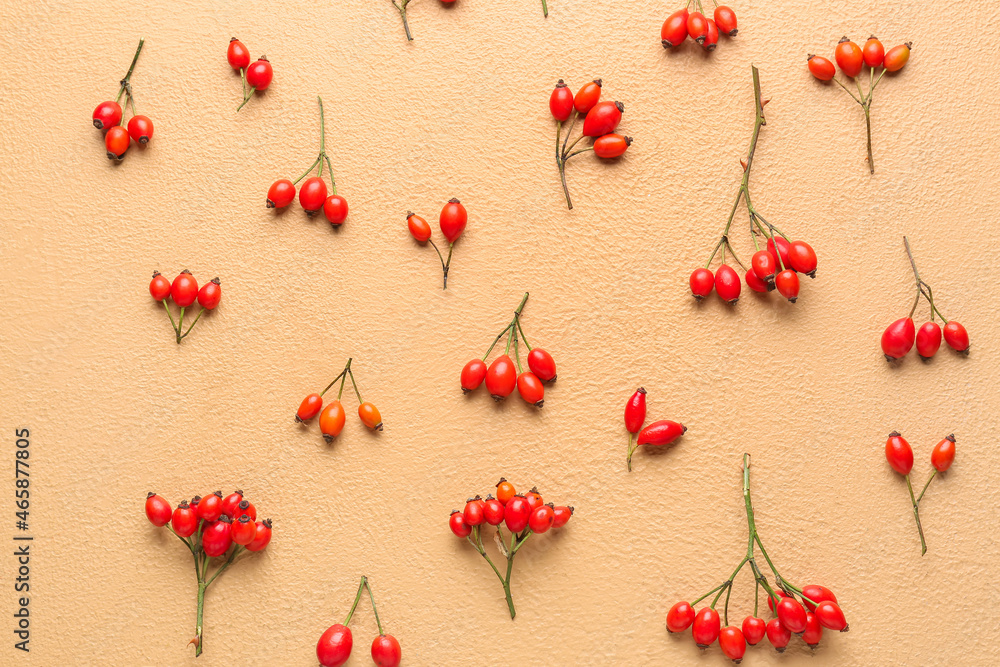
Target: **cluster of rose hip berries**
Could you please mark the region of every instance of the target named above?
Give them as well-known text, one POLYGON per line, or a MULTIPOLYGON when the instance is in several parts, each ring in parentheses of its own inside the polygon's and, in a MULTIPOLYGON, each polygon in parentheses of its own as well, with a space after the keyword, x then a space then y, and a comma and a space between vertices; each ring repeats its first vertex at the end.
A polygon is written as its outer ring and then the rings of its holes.
POLYGON ((557 376, 555 361, 545 349, 530 346, 525 337, 520 321, 521 313, 528 298, 526 292, 510 323, 498 335, 482 358, 474 358, 463 367, 460 380, 463 393, 467 394, 477 389, 485 382, 487 390, 495 401, 501 402, 517 388, 519 394, 525 402, 539 408, 544 405, 545 384, 555 382, 557 376), (506 351, 487 366, 486 361, 492 351, 506 334, 507 338, 506 351), (522 371, 519 350, 521 342, 528 348, 527 360, 529 371, 522 371), (509 355, 513 348, 513 360, 509 355))
POLYGON ((707 51, 711 52, 716 48, 721 34, 734 38, 738 32, 736 13, 728 6, 716 6, 712 18, 707 18, 701 10, 701 0, 695 0, 698 10, 690 13, 687 6, 675 12, 668 17, 661 28, 661 43, 666 50, 677 47, 689 37, 707 51))
POLYGON ((148 116, 138 115, 130 79, 145 41, 141 38, 129 70, 121 81, 116 99, 103 102, 96 107, 92 115, 93 126, 105 132, 104 137, 107 157, 112 160, 121 161, 133 141, 142 146, 147 145, 153 134, 153 123, 148 116), (121 124, 123 117, 123 106, 119 103, 125 95, 124 110, 131 108, 131 116, 125 128, 121 124))
MULTIPOLYGON (((746 270, 744 277, 747 286, 755 292, 766 293, 777 289, 780 294, 793 303, 798 299, 800 289, 799 272, 814 279, 817 266, 817 256, 810 244, 800 240, 792 241, 777 235, 767 240, 766 249, 756 251, 751 259, 751 268, 746 270)), ((708 297, 714 289, 726 303, 735 304, 742 293, 742 283, 736 270, 724 263, 713 273, 708 267, 697 268, 691 275, 689 281, 692 294, 699 301, 708 297)))
POLYGON ((748 614, 740 627, 732 626, 721 627, 720 615, 712 606, 706 606, 696 612, 691 605, 684 601, 674 604, 668 612, 666 623, 668 631, 672 633, 681 633, 691 628, 693 637, 699 648, 709 648, 717 639, 724 655, 739 664, 745 654, 747 645, 754 646, 766 637, 778 653, 783 652, 790 642, 793 634, 800 635, 805 643, 812 648, 818 646, 823 634, 823 628, 843 632, 848 631, 849 627, 832 591, 821 585, 808 585, 801 590, 802 602, 784 591, 776 590, 774 596, 768 597, 768 607, 776 616, 769 621, 748 614))
POLYGON ((484 499, 478 495, 468 500, 463 510, 453 510, 450 516, 449 525, 453 533, 460 538, 468 537, 474 527, 485 524, 495 526, 504 523, 508 530, 515 534, 527 530, 540 535, 551 528, 560 528, 567 523, 573 514, 574 508, 569 506, 556 506, 552 503, 546 504, 535 486, 526 494, 517 493, 513 485, 502 477, 497 485, 497 497, 490 494, 484 499))
POLYGON ((905 479, 921 543, 922 555, 926 553, 927 548, 919 512, 919 505, 932 481, 940 473, 945 473, 951 466, 954 461, 956 450, 956 437, 951 434, 942 439, 931 451, 931 462, 934 469, 919 495, 915 495, 910 478, 910 473, 914 463, 913 451, 906 439, 897 431, 893 431, 888 436, 885 447, 885 458, 895 472, 902 475, 905 479))
POLYGON ((200 547, 209 558, 222 557, 234 543, 251 551, 263 551, 271 540, 272 526, 270 519, 258 520, 255 506, 243 497, 242 491, 238 490, 224 498, 220 490, 204 497, 194 496, 190 501, 182 500, 175 509, 162 497, 154 493, 148 493, 145 505, 145 512, 150 522, 157 527, 168 526, 180 538, 191 537, 200 529, 200 547))
POLYGON ((349 359, 345 367, 322 392, 309 394, 302 401, 296 413, 295 421, 299 423, 309 422, 318 415, 321 433, 327 443, 331 443, 341 432, 346 422, 346 414, 341 400, 347 378, 351 380, 352 386, 359 401, 358 414, 363 424, 373 431, 382 431, 384 427, 380 412, 374 404, 363 400, 359 391, 351 368, 353 359, 349 359), (337 398, 331 401, 324 407, 323 397, 339 380, 340 386, 337 398))
POLYGON ((354 614, 364 590, 368 591, 379 632, 371 645, 371 657, 377 667, 398 667, 401 660, 401 647, 396 637, 384 633, 369 580, 366 576, 362 577, 354 603, 345 621, 331 626, 321 635, 316 648, 317 659, 322 667, 341 667, 349 660, 353 647, 353 634, 348 626, 354 614))
POLYGON ((175 337, 178 344, 190 333, 205 311, 215 309, 221 301, 221 280, 217 277, 200 287, 191 272, 185 269, 171 282, 158 271, 154 271, 149 287, 150 294, 157 301, 162 302, 175 332, 175 337), (196 300, 202 308, 186 331, 182 331, 185 312, 196 300), (179 318, 176 322, 166 300, 168 296, 180 309, 179 318))
POLYGON ((238 111, 250 100, 255 92, 261 92, 267 89, 273 80, 273 68, 266 56, 262 56, 252 64, 249 50, 238 38, 232 37, 227 50, 227 60, 232 68, 240 73, 243 90, 243 99, 237 110, 238 111))
POLYGON ((888 72, 895 72, 903 68, 908 61, 912 44, 908 42, 891 48, 887 52, 882 42, 872 34, 862 48, 845 36, 841 39, 835 49, 834 56, 837 67, 827 58, 809 53, 807 60, 809 69, 813 76, 822 81, 832 80, 836 74, 838 66, 847 77, 856 78, 866 65, 873 69, 881 67, 888 72))
POLYGON ((420 244, 429 243, 435 250, 439 257, 443 272, 443 289, 447 289, 447 285, 454 245, 463 233, 467 225, 468 217, 467 210, 458 198, 452 198, 443 207, 439 216, 439 226, 448 243, 449 252, 446 260, 431 237, 432 231, 427 220, 411 211, 407 212, 407 223, 410 234, 420 244))
POLYGON ((629 433, 629 441, 627 453, 627 470, 631 472, 631 461, 634 451, 640 446, 664 447, 671 444, 688 430, 683 424, 667 420, 656 421, 643 428, 646 417, 646 390, 640 386, 627 402, 624 413, 624 417, 626 428, 629 433))

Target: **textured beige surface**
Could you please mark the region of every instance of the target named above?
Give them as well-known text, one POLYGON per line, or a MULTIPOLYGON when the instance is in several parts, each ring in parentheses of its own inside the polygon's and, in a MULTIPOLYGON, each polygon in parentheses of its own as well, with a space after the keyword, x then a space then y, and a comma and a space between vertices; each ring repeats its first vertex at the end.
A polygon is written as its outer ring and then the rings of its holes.
MULTIPOLYGON (((811 656, 800 644, 780 658, 767 646, 750 651, 747 665, 992 664, 1000 637, 994 608, 998 596, 997 315, 997 51, 990 35, 1000 16, 990 3, 950 10, 928 2, 734 2, 742 31, 709 58, 690 47, 664 55, 657 32, 672 3, 552 0, 546 22, 536 0, 412 2, 410 45, 390 1, 2 3, 0 253, 2 458, 12 459, 15 424, 33 432, 33 651, 28 657, 11 649, 11 556, 3 556, 0 664, 193 665, 194 579, 186 550, 141 515, 147 489, 177 499, 240 486, 276 525, 267 553, 238 564, 208 593, 204 665, 312 665, 319 633, 344 617, 360 574, 371 575, 384 619, 410 665, 528 665, 725 664, 716 647, 702 657, 691 641, 668 637, 662 624, 668 605, 718 585, 746 548, 738 458, 752 452, 758 522, 771 551, 791 580, 834 587, 852 625, 811 656), (702 260, 729 210, 751 126, 750 62, 760 67, 768 115, 753 174, 755 201, 769 219, 815 245, 820 271, 796 305, 747 298, 733 311, 714 300, 698 308, 686 294, 687 275, 702 260), (578 508, 570 527, 525 546, 514 572, 517 621, 507 619, 500 586, 473 550, 447 532, 447 514, 471 493, 485 493, 500 475, 578 508), (625 159, 605 166, 583 157, 568 167, 577 210, 565 211, 551 154, 554 129, 545 101, 557 77, 577 86, 598 75, 627 109, 622 128, 637 140, 625 159), (526 333, 558 359, 560 376, 540 413, 515 398, 496 407, 482 391, 465 399, 457 389, 460 367, 487 345, 527 289, 526 333), (843 93, 810 80, 803 54, 871 33, 916 45, 910 66, 879 89, 874 110, 877 174, 870 178, 863 163, 863 116, 843 93), (907 309, 912 287, 899 238, 907 232, 944 311, 967 324, 974 344, 969 360, 944 351, 928 366, 911 357, 889 369, 877 349, 880 329, 907 309), (269 183, 304 170, 317 149, 316 93, 327 100, 328 144, 351 218, 339 233, 297 208, 276 216, 262 207, 269 183), (386 432, 371 436, 353 416, 333 447, 290 419, 302 396, 325 385, 351 355, 363 390, 383 410, 386 432), (157 123, 152 145, 111 166, 88 114, 116 88, 140 34, 148 39, 133 81, 141 110, 157 123), (145 287, 153 268, 172 275, 184 268, 223 280, 223 304, 179 348, 145 287), (960 444, 955 469, 929 491, 923 509, 929 552, 921 559, 903 484, 881 458, 885 433, 902 430, 916 448, 918 482, 928 473, 930 446, 953 430, 960 444), (411 208, 431 219, 452 195, 467 203, 471 223, 456 249, 450 289, 442 294, 434 255, 407 237, 402 213, 411 208), (621 407, 639 383, 649 389, 650 417, 682 420, 691 431, 663 457, 637 453, 635 473, 625 474, 621 407), (240 85, 224 61, 231 34, 274 62, 275 84, 236 116, 240 85)), ((355 665, 366 665, 375 621, 365 607, 355 621, 355 665)), ((0 494, 0 539, 14 531, 9 460, 0 494)), ((738 618, 753 604, 746 580, 732 598, 738 618)))

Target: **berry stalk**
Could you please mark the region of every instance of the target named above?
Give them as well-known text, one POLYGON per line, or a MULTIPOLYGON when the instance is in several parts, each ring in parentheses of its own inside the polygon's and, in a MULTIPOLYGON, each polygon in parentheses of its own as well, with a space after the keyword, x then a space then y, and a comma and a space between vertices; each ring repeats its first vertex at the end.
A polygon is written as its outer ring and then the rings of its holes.
POLYGON ((911 501, 912 508, 920 539, 921 545, 921 555, 925 555, 927 548, 926 543, 919 514, 918 500, 915 498, 909 474, 906 474, 905 478, 908 491, 911 501))
POLYGON ((394 5, 399 12, 403 23, 406 36, 408 41, 413 41, 413 39, 408 24, 406 12, 406 8, 410 1, 411 0, 392 0, 394 5))
MULTIPOLYGON (((130 82, 130 78, 133 72, 144 44, 144 38, 140 38, 139 42, 132 61, 126 75, 120 80, 120 88, 115 100, 116 102, 120 101, 123 93, 128 93, 129 100, 132 96, 130 82)), ((134 102, 133 104, 133 113, 134 111, 134 102)))

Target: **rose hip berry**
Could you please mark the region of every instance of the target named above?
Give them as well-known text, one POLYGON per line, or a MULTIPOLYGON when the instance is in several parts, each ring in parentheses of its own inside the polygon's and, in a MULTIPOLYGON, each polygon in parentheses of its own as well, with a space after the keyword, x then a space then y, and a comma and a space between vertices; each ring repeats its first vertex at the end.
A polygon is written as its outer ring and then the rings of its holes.
POLYGON ((574 108, 574 96, 562 79, 559 79, 550 97, 549 103, 550 111, 556 120, 562 122, 568 120, 573 112, 574 108))
POLYGON ((954 461, 956 448, 956 440, 954 434, 950 434, 943 439, 936 445, 932 451, 931 460, 933 466, 937 472, 944 472, 948 470, 954 461))
POLYGON ((861 72, 864 65, 863 55, 861 48, 847 37, 845 35, 840 41, 835 49, 835 58, 837 65, 845 75, 851 78, 855 77, 861 72))
POLYGON ((695 616, 692 626, 692 633, 694 640, 699 648, 706 648, 715 642, 719 635, 721 627, 719 614, 714 608, 706 607, 698 611, 695 616))
POLYGON ((748 615, 744 620, 742 624, 742 632, 746 641, 750 646, 754 646, 764 638, 766 631, 766 622, 762 619, 752 615, 748 615))
POLYGON ((746 653, 747 643, 743 634, 739 628, 732 626, 727 626, 721 629, 718 639, 723 654, 738 665, 746 653))
POLYGON ((661 41, 663 48, 667 49, 676 47, 686 39, 688 35, 687 24, 689 13, 686 7, 671 14, 665 21, 661 29, 661 41))
POLYGON ((147 496, 145 507, 146 516, 153 525, 157 527, 161 527, 167 524, 171 520, 173 512, 170 505, 166 500, 154 493, 150 492, 147 496))
POLYGON ((667 613, 666 622, 666 626, 669 632, 674 633, 679 633, 684 631, 691 626, 695 619, 695 612, 692 606, 685 601, 681 601, 674 604, 667 613))

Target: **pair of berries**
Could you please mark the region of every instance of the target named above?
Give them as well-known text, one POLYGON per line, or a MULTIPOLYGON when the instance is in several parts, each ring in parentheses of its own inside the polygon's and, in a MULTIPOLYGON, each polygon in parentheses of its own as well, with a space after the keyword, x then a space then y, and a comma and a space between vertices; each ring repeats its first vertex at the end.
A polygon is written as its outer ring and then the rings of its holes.
POLYGON ((503 586, 511 619, 516 616, 510 586, 514 557, 525 541, 533 534, 543 534, 554 528, 560 528, 566 525, 574 513, 574 508, 570 506, 556 506, 552 503, 546 503, 535 486, 526 494, 518 494, 513 484, 501 477, 496 486, 496 497, 489 495, 484 499, 478 495, 468 499, 463 510, 453 510, 449 518, 449 527, 457 537, 467 539, 484 559, 488 562, 503 586), (507 561, 506 576, 502 575, 486 551, 483 543, 482 532, 486 526, 494 526, 496 530, 495 541, 501 554, 507 561), (504 535, 501 523, 510 532, 509 537, 504 535))
POLYGON ((182 500, 175 509, 162 497, 154 493, 148 493, 145 503, 145 512, 148 519, 154 526, 168 528, 189 550, 194 557, 198 586, 196 634, 190 643, 195 645, 195 656, 200 656, 203 650, 203 620, 205 591, 241 554, 265 550, 272 538, 272 524, 270 519, 257 520, 257 509, 238 490, 224 497, 220 490, 202 497, 194 496, 190 502, 182 500), (215 558, 217 566, 214 572, 209 572, 209 566, 215 558))
POLYGON ((643 428, 646 417, 646 390, 640 386, 627 402, 624 413, 624 420, 629 436, 627 455, 627 470, 631 472, 631 459, 636 448, 643 445, 661 447, 669 445, 686 432, 687 428, 682 424, 667 420, 656 421, 643 428))
POLYGON ((544 405, 545 384, 555 382, 557 375, 554 359, 546 350, 531 346, 526 339, 520 321, 521 314, 529 295, 526 291, 511 321, 498 335, 482 358, 474 358, 463 367, 460 380, 463 393, 467 394, 477 389, 485 382, 487 390, 495 401, 501 402, 516 389, 524 401, 539 408, 544 405), (487 366, 486 360, 495 347, 506 334, 507 338, 506 351, 487 366), (527 360, 529 371, 523 371, 520 360, 520 344, 522 340, 528 351, 527 360), (513 357, 509 356, 513 348, 513 357))
POLYGON ((910 476, 914 461, 912 448, 899 432, 893 431, 888 436, 885 447, 885 456, 892 469, 905 478, 914 516, 916 522, 921 543, 922 555, 926 552, 926 544, 919 512, 919 505, 931 482, 937 474, 946 472, 951 466, 954 460, 956 451, 956 440, 954 434, 948 435, 933 448, 931 454, 931 462, 934 469, 924 486, 919 496, 914 494, 910 476))
POLYGON ((690 12, 687 6, 675 12, 668 17, 661 28, 661 43, 666 50, 677 47, 689 37, 707 51, 711 52, 716 48, 721 34, 734 38, 738 32, 736 13, 728 6, 716 6, 712 18, 707 18, 702 11, 700 0, 696 0, 698 11, 690 12))
POLYGON ((690 603, 683 601, 675 603, 667 613, 666 626, 669 633, 681 633, 691 628, 693 638, 699 648, 707 648, 718 640, 724 655, 739 664, 744 656, 748 645, 756 645, 766 636, 778 652, 783 652, 794 634, 801 634, 805 643, 814 648, 819 644, 824 628, 841 632, 849 631, 848 624, 833 592, 823 586, 811 585, 800 588, 794 586, 777 571, 762 542, 756 525, 750 493, 750 454, 743 454, 743 493, 749 536, 746 554, 731 575, 718 586, 690 603), (763 589, 775 618, 768 622, 759 617, 756 602, 754 613, 747 616, 739 627, 729 624, 728 610, 733 583, 738 574, 748 563, 754 577, 757 595, 763 589), (777 585, 772 588, 757 561, 756 550, 758 545, 777 585), (695 612, 697 604, 714 594, 713 602, 695 612), (724 594, 725 600, 721 616, 716 607, 724 594))
POLYGON ((240 73, 243 91, 243 99, 237 110, 238 111, 252 98, 255 92, 261 92, 267 89, 273 80, 273 68, 266 56, 262 56, 252 64, 249 50, 238 38, 232 37, 227 50, 227 60, 232 69, 240 73))
POLYGON ((864 111, 866 123, 867 149, 867 158, 871 174, 875 173, 872 150, 871 109, 874 90, 887 72, 897 72, 905 66, 909 59, 912 44, 908 42, 886 50, 881 42, 873 34, 862 47, 844 36, 835 48, 834 55, 836 66, 829 59, 809 53, 807 60, 809 70, 816 79, 823 82, 833 81, 843 89, 864 111), (857 95, 836 77, 837 67, 849 79, 853 79, 857 89, 857 95), (856 77, 862 74, 865 66, 869 67, 869 83, 867 92, 863 91, 861 83, 856 77))
POLYGON ((158 271, 154 271, 149 287, 149 291, 152 297, 163 304, 175 332, 175 337, 178 344, 190 333, 205 311, 214 310, 221 302, 221 280, 217 277, 200 287, 190 271, 185 269, 171 282, 158 271), (186 331, 182 333, 185 312, 196 300, 201 309, 186 331), (180 309, 179 319, 175 321, 167 301, 168 296, 180 309))
POLYGON ((432 233, 429 223, 422 217, 411 212, 407 212, 407 226, 412 237, 420 244, 429 243, 437 253, 441 262, 443 273, 443 289, 447 289, 447 282, 455 243, 461 236, 467 226, 467 212, 465 208, 457 198, 452 198, 443 207, 439 216, 439 226, 448 243, 449 252, 446 260, 437 245, 431 238, 432 233))
POLYGON ((341 400, 347 378, 350 377, 354 390, 359 402, 358 413, 363 425, 374 431, 383 431, 383 424, 380 412, 374 404, 363 400, 357 386, 352 369, 352 359, 349 359, 343 371, 321 392, 306 395, 296 413, 295 422, 302 423, 310 421, 318 415, 320 428, 326 442, 330 443, 341 433, 346 421, 346 414, 341 400), (323 397, 339 380, 341 382, 337 398, 324 406, 323 397))
POLYGON ((963 325, 956 321, 946 319, 935 304, 932 287, 921 279, 907 238, 904 235, 904 244, 916 284, 916 296, 909 316, 895 321, 886 328, 881 337, 881 349, 887 361, 891 362, 902 358, 916 345, 917 351, 922 360, 927 361, 937 353, 943 337, 948 346, 960 353, 968 355, 970 347, 969 334, 963 325), (918 332, 915 328, 913 316, 922 297, 928 302, 930 313, 930 321, 922 325, 918 332), (935 316, 939 317, 944 324, 943 330, 935 321, 935 316))
MULTIPOLYGON (((766 249, 759 250, 752 255, 750 268, 745 270, 744 279, 748 287, 757 293, 767 293, 775 289, 792 303, 796 302, 800 289, 799 272, 814 279, 817 266, 817 256, 812 247, 803 240, 790 241, 780 236, 775 236, 767 241, 766 249)), ((714 289, 726 303, 735 304, 741 295, 742 286, 738 273, 730 266, 724 264, 714 273, 706 267, 699 268, 692 272, 689 281, 692 294, 697 301, 707 298, 714 289)))
POLYGON ((119 92, 115 100, 102 102, 95 109, 92 115, 92 122, 96 128, 105 132, 104 137, 107 157, 112 160, 121 161, 133 141, 141 146, 147 145, 153 134, 153 123, 149 117, 137 114, 130 78, 133 72, 144 43, 144 39, 140 39, 134 58, 125 76, 120 82, 119 92), (123 107, 119 103, 123 95, 125 96, 124 109, 131 107, 131 116, 125 128, 121 124, 123 117, 123 107))
POLYGON ((559 79, 550 96, 549 105, 550 111, 557 122, 556 160, 568 209, 573 208, 566 181, 565 172, 566 162, 574 156, 591 151, 599 158, 610 159, 618 158, 627 151, 633 139, 615 132, 622 118, 625 106, 619 101, 600 101, 603 83, 601 79, 597 79, 583 86, 575 95, 563 79, 559 79), (581 136, 571 143, 569 141, 576 123, 580 116, 584 118, 581 136), (586 136, 594 139, 592 146, 573 150, 586 136), (563 124, 572 117, 572 121, 564 139, 562 135, 563 124))
POLYGON ((374 664, 380 667, 398 667, 401 660, 401 646, 394 636, 385 634, 378 614, 370 584, 366 576, 362 576, 354 603, 344 623, 331 626, 321 635, 316 648, 317 659, 322 667, 339 667, 347 662, 353 648, 353 634, 348 626, 358 605, 362 592, 367 589, 380 634, 371 643, 371 656, 374 664))
POLYGON ((299 203, 310 218, 321 210, 333 227, 338 227, 344 223, 348 215, 349 207, 345 198, 337 194, 337 188, 330 159, 325 149, 325 118, 322 98, 318 96, 321 123, 320 134, 320 150, 316 159, 305 172, 294 181, 283 178, 276 181, 269 188, 266 200, 266 208, 284 209, 294 201, 296 194, 296 185, 305 179, 298 191, 299 203), (329 193, 325 182, 322 177, 327 166, 331 187, 329 193), (317 174, 306 178, 315 168, 317 174))

